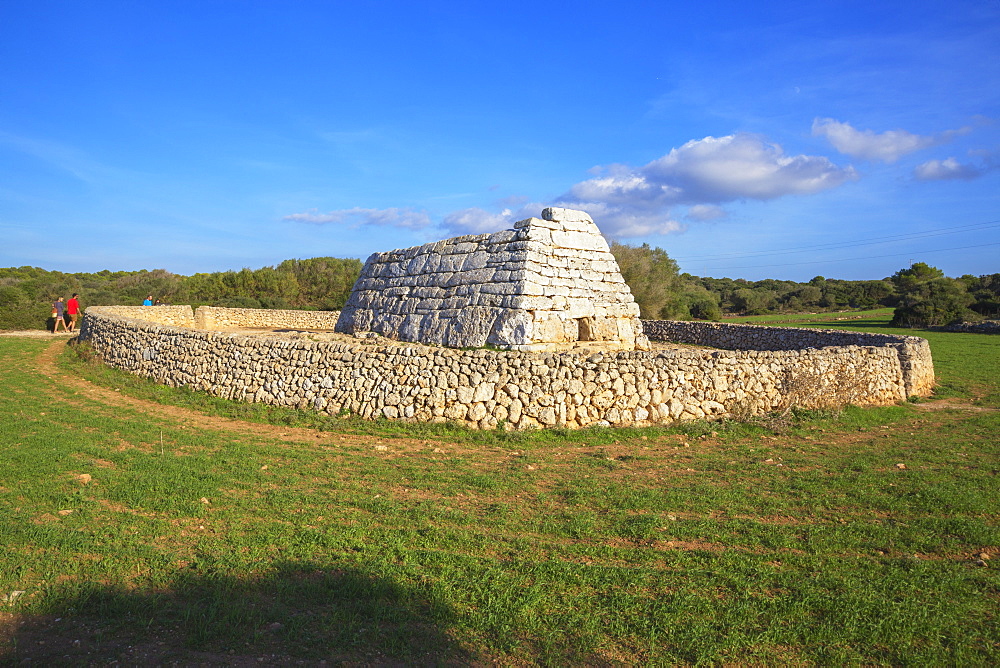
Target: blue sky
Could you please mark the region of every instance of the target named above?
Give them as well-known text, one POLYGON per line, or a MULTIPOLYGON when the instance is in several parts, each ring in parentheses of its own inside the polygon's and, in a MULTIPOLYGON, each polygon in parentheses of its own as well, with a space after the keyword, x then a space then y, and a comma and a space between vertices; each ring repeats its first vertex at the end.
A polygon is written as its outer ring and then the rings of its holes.
POLYGON ((0 266, 28 265, 69 272, 163 268, 181 274, 269 266, 290 258, 357 257, 461 234, 496 231, 553 204, 588 210, 609 239, 661 247, 690 274, 751 279, 882 278, 917 260, 938 266, 948 275, 1000 273, 1000 2, 993 0, 934 2, 771 2, 757 9, 744 2, 320 2, 1 0, 0 5, 0 266))

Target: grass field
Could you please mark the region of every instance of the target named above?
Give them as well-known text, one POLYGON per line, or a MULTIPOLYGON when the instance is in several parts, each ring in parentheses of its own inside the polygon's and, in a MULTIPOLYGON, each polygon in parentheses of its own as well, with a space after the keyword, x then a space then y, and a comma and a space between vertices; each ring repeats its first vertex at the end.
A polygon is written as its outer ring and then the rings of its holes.
MULTIPOLYGON (((993 665, 1000 661, 1000 513, 1000 390, 1000 336, 912 332, 930 339, 942 391, 932 401, 887 408, 763 418, 755 424, 688 424, 682 428, 478 433, 441 425, 401 426, 234 404, 187 391, 161 387, 83 362, 62 342, 0 336, 0 663, 273 665, 278 664, 668 665, 700 663, 993 665)), ((804 318, 793 324, 898 333, 879 312, 849 322, 804 318)))

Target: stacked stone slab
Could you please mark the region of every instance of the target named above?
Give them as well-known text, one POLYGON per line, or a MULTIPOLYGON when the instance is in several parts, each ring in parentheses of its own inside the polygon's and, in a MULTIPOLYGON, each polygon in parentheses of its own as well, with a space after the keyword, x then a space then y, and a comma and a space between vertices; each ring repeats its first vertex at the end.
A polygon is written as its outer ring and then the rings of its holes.
POLYGON ((416 247, 374 254, 367 260, 336 325, 336 331, 354 334, 373 332, 391 339, 460 348, 491 346, 505 350, 550 351, 597 343, 608 349, 628 350, 649 348, 639 318, 639 309, 604 238, 588 213, 559 208, 545 208, 540 219, 532 217, 514 224, 514 228, 491 234, 462 236, 416 247))

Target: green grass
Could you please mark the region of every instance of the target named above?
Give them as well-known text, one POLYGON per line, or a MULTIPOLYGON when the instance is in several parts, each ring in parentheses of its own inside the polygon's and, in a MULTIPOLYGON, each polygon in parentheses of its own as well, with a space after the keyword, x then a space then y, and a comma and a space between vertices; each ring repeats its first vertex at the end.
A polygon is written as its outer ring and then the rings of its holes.
MULTIPOLYGON (((7 660, 70 663, 292 663, 297 662, 675 665, 701 663, 990 665, 1000 660, 997 568, 977 566, 976 555, 986 550, 1000 563, 998 412, 922 411, 912 405, 760 420, 756 425, 697 424, 678 429, 606 429, 518 434, 340 419, 236 404, 154 385, 61 356, 61 374, 89 375, 116 390, 256 423, 307 426, 323 438, 294 441, 262 426, 256 433, 195 428, 175 415, 104 403, 37 371, 34 362, 49 342, 0 338, 0 596, 26 592, 0 608, 7 660)), ((988 370, 1000 368, 1000 337, 927 332, 946 397, 993 407, 999 382, 988 370)), ((885 318, 845 322, 844 328, 885 328, 885 318)))
POLYGON ((856 321, 873 320, 884 324, 891 320, 894 312, 894 308, 880 308, 861 311, 773 314, 754 316, 731 316, 723 318, 723 322, 728 322, 754 324, 780 324, 823 323, 828 325, 846 323, 848 328, 856 321))
POLYGON ((935 398, 959 398, 970 399, 978 406, 1000 407, 1000 384, 996 377, 1000 364, 1000 341, 996 335, 947 332, 936 330, 914 330, 887 326, 893 314, 893 309, 880 309, 869 311, 845 313, 802 314, 744 317, 726 321, 837 329, 898 335, 916 335, 927 339, 931 346, 938 383, 935 398))

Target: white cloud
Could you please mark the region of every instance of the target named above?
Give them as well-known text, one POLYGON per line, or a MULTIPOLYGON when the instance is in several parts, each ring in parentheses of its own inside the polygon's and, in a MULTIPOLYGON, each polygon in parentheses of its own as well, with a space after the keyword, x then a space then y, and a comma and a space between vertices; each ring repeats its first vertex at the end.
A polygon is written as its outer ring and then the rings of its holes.
POLYGON ((881 133, 876 133, 870 130, 859 131, 850 125, 830 118, 817 118, 813 120, 812 131, 813 136, 825 136, 834 148, 841 153, 866 160, 890 163, 894 162, 904 155, 948 142, 957 135, 969 133, 970 128, 946 131, 935 135, 917 135, 904 130, 892 130, 881 133))
POLYGON ((283 220, 316 224, 345 224, 352 227, 371 226, 383 227, 387 226, 411 229, 421 229, 431 225, 430 217, 426 212, 405 208, 396 208, 376 209, 355 207, 350 209, 344 209, 321 213, 314 209, 304 213, 297 213, 284 216, 283 220))
POLYGON ((953 156, 942 160, 931 160, 917 166, 913 173, 915 179, 922 181, 945 180, 961 179, 971 180, 982 176, 988 169, 969 164, 959 163, 953 156))
POLYGON ((823 156, 787 156, 779 145, 770 143, 757 135, 741 133, 722 137, 710 137, 690 141, 642 167, 612 165, 601 170, 596 177, 576 184, 556 201, 558 205, 588 210, 610 236, 630 237, 667 233, 683 229, 683 225, 672 218, 671 209, 678 205, 690 205, 689 218, 703 220, 719 216, 722 210, 716 204, 745 199, 767 200, 789 195, 814 193, 836 187, 858 177, 853 167, 840 168, 823 156))
POLYGON ((702 205, 701 204, 691 206, 688 211, 687 217, 692 220, 703 221, 713 220, 725 217, 727 215, 724 209, 720 207, 712 205, 702 205))
MULTIPOLYGON (((853 167, 839 167, 823 156, 786 155, 781 147, 753 134, 738 134, 694 140, 641 167, 616 164, 593 170, 594 177, 580 182, 549 204, 588 211, 608 237, 631 238, 672 233, 686 229, 678 216, 694 221, 712 220, 726 215, 720 204, 743 199, 768 200, 788 195, 809 194, 833 188, 858 177, 853 167)), ((509 198, 497 203, 497 213, 480 208, 468 208, 447 214, 438 225, 449 236, 488 233, 511 227, 514 222, 539 214, 546 204, 529 201, 525 198, 509 198)), ((427 213, 408 209, 371 209, 355 208, 321 213, 313 211, 285 216, 286 220, 314 223, 391 226, 418 229, 433 226, 427 213)))
POLYGON ((681 200, 685 203, 716 203, 748 198, 765 200, 793 194, 809 194, 832 188, 857 177, 852 167, 840 168, 824 156, 786 156, 780 145, 768 143, 758 135, 741 133, 720 138, 710 137, 700 140, 692 140, 643 168, 649 177, 661 183, 669 183, 683 194, 681 200))
POLYGON ((509 210, 505 209, 499 214, 490 213, 483 209, 474 207, 453 212, 444 217, 442 225, 449 233, 457 235, 491 233, 506 228, 512 223, 509 210))
POLYGON ((455 235, 478 234, 490 233, 509 228, 517 221, 533 216, 538 216, 543 205, 535 203, 527 203, 524 198, 508 198, 499 204, 505 207, 498 213, 491 213, 483 209, 474 207, 465 209, 448 214, 442 221, 442 227, 450 234, 455 235))

